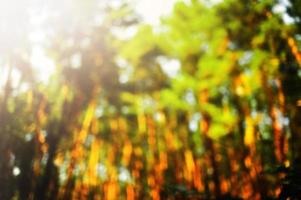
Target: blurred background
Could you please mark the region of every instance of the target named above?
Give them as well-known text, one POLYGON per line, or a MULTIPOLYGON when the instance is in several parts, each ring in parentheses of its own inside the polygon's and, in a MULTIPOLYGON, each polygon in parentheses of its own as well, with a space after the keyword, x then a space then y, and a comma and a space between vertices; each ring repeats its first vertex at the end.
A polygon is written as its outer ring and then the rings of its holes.
POLYGON ((163 199, 178 200, 193 199, 301 199, 301 27, 301 2, 296 0, 107 0, 2 0, 0 4, 0 200, 102 199, 107 200, 163 199))

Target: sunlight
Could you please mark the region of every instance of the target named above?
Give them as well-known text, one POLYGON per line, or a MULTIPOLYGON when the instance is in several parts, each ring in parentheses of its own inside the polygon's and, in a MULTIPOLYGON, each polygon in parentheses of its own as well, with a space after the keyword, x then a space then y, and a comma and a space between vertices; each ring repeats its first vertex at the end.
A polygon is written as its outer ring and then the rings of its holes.
MULTIPOLYGON (((55 1, 51 3, 47 2, 27 1, 21 1, 13 0, 11 1, 1 2, 0 15, 0 40, 1 44, 0 49, 0 58, 6 54, 27 45, 32 47, 29 51, 29 60, 39 81, 46 84, 55 70, 55 63, 50 57, 46 55, 44 47, 47 42, 48 32, 49 32, 44 25, 45 21, 49 18, 50 14, 46 8, 54 9, 54 7, 64 7, 65 3, 55 1)), ((150 24, 157 25, 160 23, 160 17, 164 16, 171 12, 173 4, 178 0, 143 0, 137 2, 134 7, 135 11, 141 16, 143 21, 150 24)), ((80 59, 77 57, 73 59, 72 66, 77 68, 80 64, 80 59)), ((15 76, 15 72, 12 76, 12 82, 18 82, 19 77, 15 76)), ((1 87, 4 85, 5 73, 2 73, 0 79, 2 80, 1 87)), ((66 10, 63 8, 58 8, 58 10, 66 10)), ((64 14, 70 15, 70 13, 68 12, 64 14)), ((2 72, 5 69, 1 69, 2 72)))
MULTIPOLYGON (((28 55, 29 61, 33 68, 38 80, 44 83, 47 83, 49 78, 55 69, 54 61, 45 55, 43 44, 46 42, 46 30, 44 30, 42 26, 47 18, 47 14, 46 10, 41 8, 45 6, 43 3, 39 3, 35 1, 21 1, 13 0, 9 1, 1 2, 0 13, 0 41, 1 45, 0 50, 0 57, 5 63, 8 55, 12 53, 18 52, 22 49, 27 49, 27 51, 22 54, 28 55)), ((17 84, 19 80, 19 76, 18 73, 12 73, 11 77, 13 85, 17 84)), ((5 73, 1 73, 1 88, 4 84, 2 80, 6 80, 5 73)), ((1 69, 2 71, 6 69, 1 69)))
POLYGON ((0 50, 1 53, 6 54, 10 49, 20 45, 25 36, 24 31, 26 31, 27 27, 27 22, 28 17, 26 1, 21 1, 13 0, 11 1, 1 1, 0 12, 0 41, 1 45, 0 50))
POLYGON ((177 0, 141 0, 143 1, 138 1, 136 5, 136 10, 142 17, 145 22, 150 24, 157 25, 160 23, 160 18, 163 16, 165 16, 170 13, 174 4, 177 0))
POLYGON ((34 68, 38 75, 38 80, 42 82, 47 83, 51 75, 54 73, 55 69, 55 65, 54 61, 47 56, 43 48, 39 46, 35 46, 32 51, 31 60, 30 59, 33 68, 34 68))

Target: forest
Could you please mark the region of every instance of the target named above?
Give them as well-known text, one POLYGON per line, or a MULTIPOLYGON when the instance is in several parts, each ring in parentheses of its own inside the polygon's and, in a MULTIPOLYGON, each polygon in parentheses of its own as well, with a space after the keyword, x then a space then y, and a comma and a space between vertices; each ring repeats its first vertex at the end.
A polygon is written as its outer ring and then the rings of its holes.
MULTIPOLYGON (((25 0, 0 1, 0 200, 196 200, 223 199, 228 200, 245 199, 256 200, 263 199, 298 200, 301 196, 301 0, 175 0, 171 11, 154 24, 145 22, 135 6, 140 0, 55 0, 51 1, 25 0)), ((156 4, 153 8, 153 12, 161 6, 156 4)))

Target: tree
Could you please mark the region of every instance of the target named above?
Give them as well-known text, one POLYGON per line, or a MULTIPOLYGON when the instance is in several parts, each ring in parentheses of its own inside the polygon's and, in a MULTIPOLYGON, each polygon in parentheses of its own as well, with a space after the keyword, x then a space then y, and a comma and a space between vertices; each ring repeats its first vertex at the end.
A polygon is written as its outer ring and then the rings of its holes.
POLYGON ((0 161, 0 199, 129 199, 240 199, 297 198, 301 195, 299 189, 300 147, 300 119, 299 68, 301 57, 298 48, 300 42, 298 38, 300 15, 297 1, 292 1, 287 12, 295 20, 290 24, 283 22, 283 14, 276 11, 279 2, 275 0, 253 1, 242 1, 228 0, 217 3, 193 0, 176 3, 172 13, 163 19, 160 25, 155 27, 141 23, 129 5, 120 1, 107 5, 103 1, 67 2, 57 12, 62 24, 57 24, 57 17, 47 19, 46 24, 51 25, 53 34, 48 36, 48 41, 43 48, 57 68, 47 83, 40 82, 30 62, 31 44, 21 52, 13 50, 7 53, 8 77, 0 94, 0 150, 4 153, 0 161), (15 84, 13 74, 18 72, 21 76, 19 84, 15 84), (129 28, 136 33, 128 38, 124 34, 129 28), (68 12, 72 17, 61 17, 68 12))

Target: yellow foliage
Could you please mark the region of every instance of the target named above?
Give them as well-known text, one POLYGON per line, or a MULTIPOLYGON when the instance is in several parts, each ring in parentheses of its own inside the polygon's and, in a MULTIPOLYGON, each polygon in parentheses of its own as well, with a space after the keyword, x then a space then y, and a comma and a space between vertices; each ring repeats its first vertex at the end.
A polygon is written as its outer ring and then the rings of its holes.
POLYGON ((140 112, 140 114, 139 112, 137 116, 138 120, 138 127, 139 133, 145 133, 146 131, 146 118, 143 112, 140 112))
POLYGON ((193 172, 195 168, 195 165, 192 152, 190 150, 186 150, 185 153, 185 159, 186 165, 188 172, 193 172))
POLYGON ((246 119, 245 133, 244 137, 244 141, 245 145, 249 146, 253 144, 255 140, 254 132, 254 128, 253 121, 250 116, 247 116, 246 119))
POLYGON ((125 143, 125 144, 123 148, 123 154, 122 161, 123 165, 128 166, 129 163, 131 158, 132 150, 132 145, 130 141, 128 139, 125 143))

